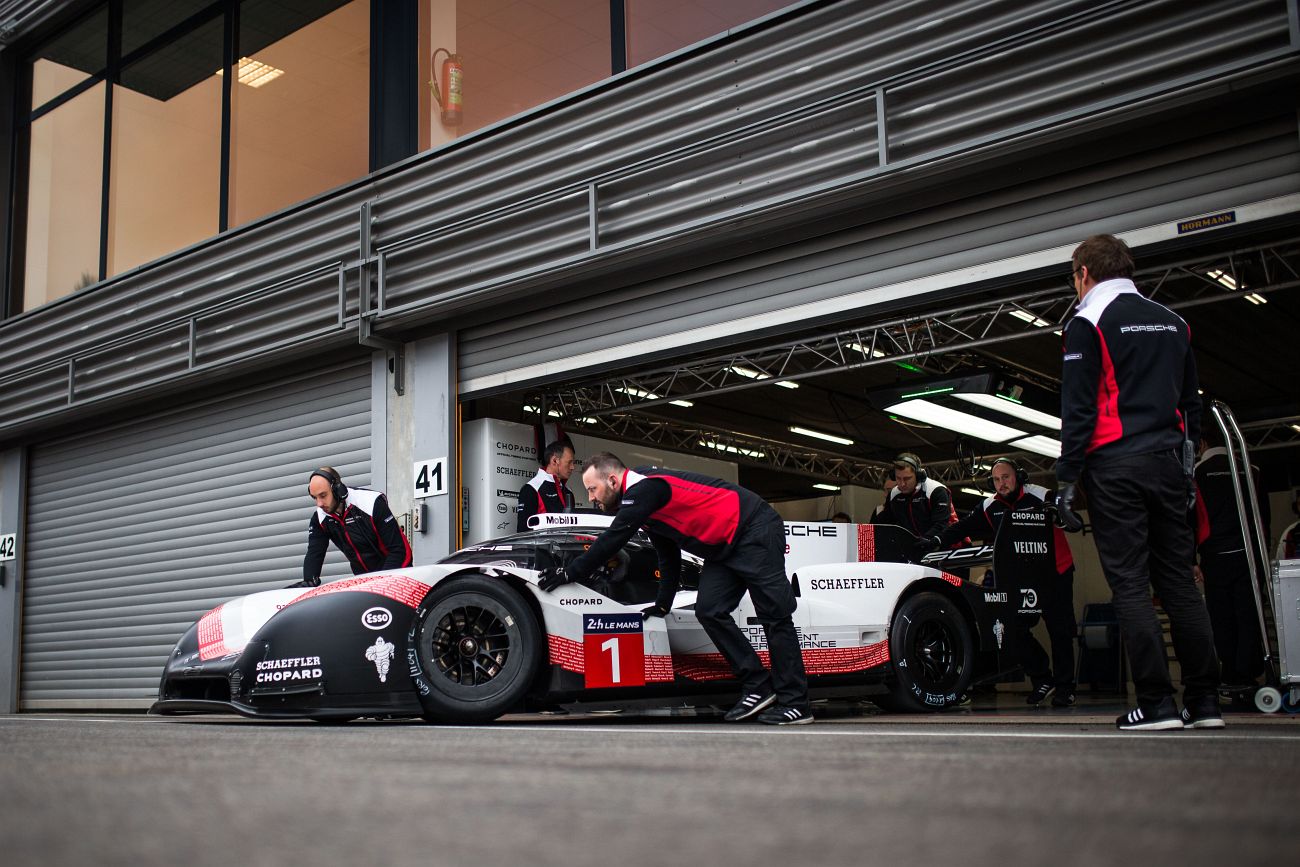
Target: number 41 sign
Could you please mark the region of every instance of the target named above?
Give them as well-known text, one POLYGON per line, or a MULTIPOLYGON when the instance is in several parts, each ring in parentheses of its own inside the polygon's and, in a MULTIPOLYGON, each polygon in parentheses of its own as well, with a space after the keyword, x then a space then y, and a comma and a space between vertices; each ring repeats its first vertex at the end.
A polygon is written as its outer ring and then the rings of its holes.
POLYGON ((422 461, 414 463, 414 497, 417 499, 447 494, 446 463, 446 456, 430 460, 422 461))

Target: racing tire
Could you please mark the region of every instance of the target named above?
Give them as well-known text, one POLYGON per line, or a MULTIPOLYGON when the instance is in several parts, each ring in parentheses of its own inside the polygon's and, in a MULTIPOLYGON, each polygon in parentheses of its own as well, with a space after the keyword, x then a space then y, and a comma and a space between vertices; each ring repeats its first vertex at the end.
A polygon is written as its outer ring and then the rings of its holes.
POLYGON ((966 620, 951 600, 937 592, 921 592, 904 600, 895 613, 890 628, 890 654, 894 678, 890 694, 871 697, 882 709, 900 712, 917 712, 934 711, 958 705, 972 680, 974 659, 972 637, 966 620))
POLYGON ((520 703, 534 680, 541 661, 541 630, 533 610, 517 591, 503 581, 483 576, 467 576, 431 588, 417 608, 407 640, 407 659, 412 681, 426 721, 452 723, 478 723, 491 721, 520 703))

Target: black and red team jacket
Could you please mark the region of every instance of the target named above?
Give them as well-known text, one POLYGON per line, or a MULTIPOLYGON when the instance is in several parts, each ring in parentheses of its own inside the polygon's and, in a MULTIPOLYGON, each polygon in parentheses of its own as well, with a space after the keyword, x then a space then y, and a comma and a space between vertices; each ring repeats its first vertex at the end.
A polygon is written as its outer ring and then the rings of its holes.
POLYGON ((715 561, 725 559, 732 550, 740 530, 756 517, 780 518, 770 505, 751 491, 728 482, 697 473, 652 467, 639 467, 624 473, 622 500, 610 526, 591 544, 590 548, 568 565, 567 572, 575 580, 583 580, 621 549, 640 528, 646 528, 656 549, 661 573, 658 601, 671 603, 680 580, 680 552, 684 550, 702 559, 715 561))
POLYGON ((517 520, 517 532, 523 532, 528 529, 527 522, 528 518, 539 513, 553 513, 572 512, 576 505, 572 492, 554 476, 543 469, 539 469, 535 476, 520 489, 516 506, 517 520))
POLYGON ((385 496, 380 492, 357 488, 350 488, 342 516, 326 512, 318 507, 309 521, 308 546, 303 568, 305 580, 312 581, 319 577, 330 540, 341 550, 349 562, 354 575, 381 570, 406 567, 412 564, 411 548, 390 509, 385 496))
MULTIPOLYGON (((992 543, 1005 516, 1013 511, 1043 511, 1048 493, 1047 489, 1037 485, 1027 484, 1019 487, 1007 498, 997 495, 987 497, 978 508, 973 510, 955 524, 947 528, 940 536, 941 543, 946 546, 963 537, 977 538, 992 543)), ((1053 524, 1050 544, 1057 573, 1063 575, 1074 568, 1072 553, 1063 530, 1053 524)))
POLYGON ((1199 439, 1201 409, 1195 361, 1190 342, 1190 330, 1183 319, 1165 307, 1140 295, 1130 279, 1116 279, 1099 282, 1087 293, 1065 329, 1062 382, 1062 453, 1056 465, 1056 477, 1061 483, 1077 482, 1087 459, 1146 454, 1180 449, 1185 438, 1195 442, 1199 439))
POLYGON ((919 482, 912 494, 902 494, 897 487, 890 490, 882 509, 872 516, 871 524, 891 524, 903 527, 922 538, 940 535, 946 528, 957 523, 958 519, 949 491, 944 485, 927 477, 919 482))
MULTIPOLYGON (((1201 557, 1246 551, 1228 457, 1225 448, 1217 447, 1205 451, 1195 467, 1195 478, 1197 493, 1195 512, 1195 524, 1198 553, 1201 557)), ((1258 468, 1252 465, 1251 470, 1263 527, 1269 527, 1271 520, 1268 496, 1262 485, 1258 468)), ((1243 496, 1248 496, 1245 477, 1239 470, 1243 496)))

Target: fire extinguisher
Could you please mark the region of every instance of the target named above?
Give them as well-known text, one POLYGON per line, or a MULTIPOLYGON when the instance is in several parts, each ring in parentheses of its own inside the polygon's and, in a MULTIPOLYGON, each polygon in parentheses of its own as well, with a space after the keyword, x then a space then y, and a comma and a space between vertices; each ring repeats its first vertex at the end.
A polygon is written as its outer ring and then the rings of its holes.
POLYGON ((445 126, 458 126, 462 123, 463 111, 462 80, 463 76, 463 66, 461 56, 450 52, 443 48, 438 48, 431 57, 431 73, 433 77, 429 83, 436 101, 441 109, 441 121, 445 126), (447 55, 442 64, 442 76, 440 84, 436 73, 437 65, 437 57, 440 52, 447 55))

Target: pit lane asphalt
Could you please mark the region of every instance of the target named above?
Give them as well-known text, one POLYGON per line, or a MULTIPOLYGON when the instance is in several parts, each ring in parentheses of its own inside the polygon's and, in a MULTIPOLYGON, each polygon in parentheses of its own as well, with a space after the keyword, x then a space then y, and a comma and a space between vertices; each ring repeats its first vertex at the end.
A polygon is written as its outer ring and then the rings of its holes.
POLYGON ((646 716, 521 716, 483 727, 436 727, 417 722, 358 722, 346 725, 253 721, 235 718, 25 714, 0 718, 0 860, 7 865, 425 865, 692 865, 1102 864, 1253 865, 1288 859, 1299 830, 1300 717, 1232 715, 1227 730, 1140 734, 1115 732, 1111 714, 1085 708, 1062 712, 914 717, 834 714, 829 710, 812 726, 787 729, 646 716))

